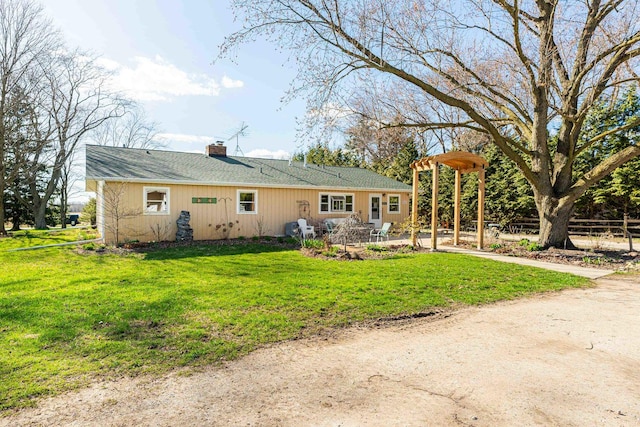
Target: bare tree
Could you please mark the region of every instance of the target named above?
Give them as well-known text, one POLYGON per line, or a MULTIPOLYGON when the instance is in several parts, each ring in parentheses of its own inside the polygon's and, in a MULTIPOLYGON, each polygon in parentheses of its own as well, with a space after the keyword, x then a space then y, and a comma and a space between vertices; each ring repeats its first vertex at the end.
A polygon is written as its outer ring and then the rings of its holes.
MULTIPOLYGON (((101 145, 121 146, 129 148, 159 148, 165 146, 154 139, 158 132, 158 123, 147 121, 144 110, 140 106, 130 101, 123 104, 123 116, 117 115, 105 121, 86 135, 86 140, 101 145)), ((69 198, 74 192, 74 185, 83 177, 79 167, 82 163, 78 158, 78 146, 67 160, 61 171, 60 178, 60 215, 62 228, 66 227, 65 222, 69 198)), ((155 227, 154 233, 161 228, 155 227)))
MULTIPOLYGON (((345 148, 353 151, 359 155, 363 161, 371 165, 376 169, 383 169, 388 167, 398 155, 404 146, 409 141, 420 141, 420 135, 412 129, 397 125, 401 119, 398 117, 381 127, 380 121, 361 118, 352 126, 346 129, 345 133, 347 140, 345 148)), ((421 146, 421 152, 428 152, 427 148, 421 146)))
POLYGON ((406 98, 417 109, 404 111, 405 125, 425 129, 466 128, 487 136, 516 164, 532 187, 540 219, 540 244, 546 247, 568 245, 568 222, 576 200, 589 188, 624 163, 640 154, 640 146, 633 140, 582 175, 574 176, 574 163, 581 153, 601 143, 610 133, 622 133, 640 125, 638 117, 630 117, 616 128, 604 131, 581 143, 579 138, 587 115, 602 99, 615 100, 623 87, 639 80, 637 70, 640 51, 640 4, 633 0, 463 0, 454 2, 401 0, 232 0, 232 7, 245 24, 245 28, 230 36, 221 47, 221 55, 225 55, 242 43, 264 36, 293 51, 301 69, 292 93, 309 93, 309 107, 317 110, 329 105, 338 110, 353 108, 359 92, 368 87, 379 87, 375 100, 379 109, 389 111, 388 118, 406 98), (419 104, 458 111, 459 120, 442 122, 419 104))
POLYGON ((59 188, 60 182, 65 166, 81 142, 89 133, 109 120, 123 115, 128 102, 104 90, 107 76, 102 69, 96 66, 93 58, 79 51, 59 52, 52 56, 38 58, 43 73, 39 81, 40 89, 31 99, 32 106, 30 127, 33 133, 33 144, 37 148, 26 153, 22 169, 23 179, 29 184, 31 191, 30 206, 34 215, 36 229, 46 228, 45 215, 47 207, 53 195, 59 188), (38 184, 37 176, 44 166, 49 173, 43 189, 38 184))
POLYGON ((76 148, 67 159, 62 168, 60 174, 59 193, 60 201, 60 219, 62 228, 66 228, 66 219, 69 202, 70 197, 77 193, 78 189, 74 189, 74 185, 83 179, 83 175, 78 169, 78 151, 76 148))
MULTIPOLYGON (((59 35, 44 16, 41 6, 30 0, 3 0, 0 4, 0 193, 4 194, 7 187, 17 176, 19 169, 15 163, 17 159, 13 157, 9 159, 10 153, 18 151, 18 145, 23 141, 20 136, 24 123, 16 120, 16 103, 22 103, 32 87, 29 75, 34 65, 41 56, 57 50, 61 43, 59 35), (12 168, 7 166, 12 161, 12 168)), ((3 198, 0 196, 0 235, 6 235, 3 198)))
POLYGON ((123 222, 129 219, 142 215, 141 210, 128 207, 125 202, 125 197, 127 193, 127 183, 111 183, 104 186, 103 192, 102 205, 104 216, 102 220, 106 231, 110 232, 113 236, 116 245, 120 243, 121 233, 123 226, 123 222))
POLYGON ((95 129, 92 136, 94 142, 99 145, 105 145, 130 148, 158 148, 164 145, 154 139, 159 131, 159 127, 158 123, 148 120, 141 106, 131 103, 124 115, 113 120, 106 122, 101 126, 95 129))

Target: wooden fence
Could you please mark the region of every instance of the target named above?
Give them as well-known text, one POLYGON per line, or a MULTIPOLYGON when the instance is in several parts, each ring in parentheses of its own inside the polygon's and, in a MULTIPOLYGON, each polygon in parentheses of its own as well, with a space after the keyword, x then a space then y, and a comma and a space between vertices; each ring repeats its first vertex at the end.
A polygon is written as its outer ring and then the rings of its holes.
MULTIPOLYGON (((634 237, 640 237, 640 219, 630 219, 625 215, 625 219, 619 220, 576 219, 571 219, 569 225, 569 233, 573 235, 596 236, 607 235, 611 235, 615 237, 628 237, 630 233, 634 237)), ((506 226, 504 231, 516 234, 519 233, 538 233, 539 225, 539 218, 520 218, 511 222, 506 226)))

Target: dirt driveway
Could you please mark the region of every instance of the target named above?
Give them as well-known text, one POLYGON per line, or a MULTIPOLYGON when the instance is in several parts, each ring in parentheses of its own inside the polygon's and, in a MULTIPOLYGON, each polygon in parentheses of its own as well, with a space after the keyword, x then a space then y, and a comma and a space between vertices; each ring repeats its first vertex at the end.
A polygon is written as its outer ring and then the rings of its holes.
POLYGON ((427 426, 436 425, 496 426, 533 425, 583 426, 587 425, 640 426, 640 276, 612 276, 598 280, 595 288, 569 291, 459 311, 433 319, 414 320, 378 327, 346 330, 334 337, 290 342, 255 352, 242 360, 187 375, 179 372, 160 379, 127 379, 96 384, 87 389, 42 401, 40 406, 0 420, 0 426, 32 425, 169 426, 185 425, 256 426, 427 426))

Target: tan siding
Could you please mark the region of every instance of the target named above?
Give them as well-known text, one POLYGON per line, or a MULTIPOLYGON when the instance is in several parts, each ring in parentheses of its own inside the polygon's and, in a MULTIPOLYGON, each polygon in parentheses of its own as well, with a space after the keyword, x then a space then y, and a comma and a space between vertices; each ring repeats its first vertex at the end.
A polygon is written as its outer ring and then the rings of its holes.
MULTIPOLYGON (((160 240, 173 240, 177 229, 176 222, 182 209, 191 213, 190 224, 194 231, 194 239, 199 240, 230 238, 241 236, 250 237, 260 234, 267 235, 284 235, 286 223, 295 221, 301 217, 309 218, 311 223, 318 222, 326 218, 345 217, 349 214, 319 214, 319 193, 330 192, 338 192, 330 189, 319 190, 239 187, 244 190, 254 190, 258 192, 257 214, 237 214, 237 187, 222 187, 183 185, 144 184, 128 183, 121 198, 124 209, 136 211, 136 215, 122 220, 119 229, 120 242, 130 240, 151 241, 157 239, 157 235, 152 232, 152 228, 160 231, 160 240), (170 189, 169 207, 170 215, 155 215, 143 214, 143 187, 165 187, 170 189), (217 204, 192 204, 192 197, 217 198, 217 204)), ((355 210, 365 222, 368 218, 369 191, 364 191, 351 192, 354 196, 355 210)), ((402 222, 408 215, 408 193, 392 193, 401 195, 401 214, 389 215, 383 205, 382 218, 384 222, 402 222)), ((105 232, 105 239, 112 244, 114 239, 112 231, 114 227, 108 225, 113 222, 105 203, 105 221, 108 223, 105 232)), ((109 187, 117 189, 118 183, 105 183, 105 192, 109 187)))

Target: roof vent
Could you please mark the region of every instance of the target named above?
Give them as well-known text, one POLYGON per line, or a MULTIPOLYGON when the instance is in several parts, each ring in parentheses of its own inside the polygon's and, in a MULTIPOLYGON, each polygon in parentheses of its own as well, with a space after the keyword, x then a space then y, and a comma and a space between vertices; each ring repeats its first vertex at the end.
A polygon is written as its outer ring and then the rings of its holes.
POLYGON ((226 157, 227 155, 227 147, 223 145, 223 141, 218 141, 214 144, 211 144, 207 146, 205 151, 207 156, 212 157, 226 157))

